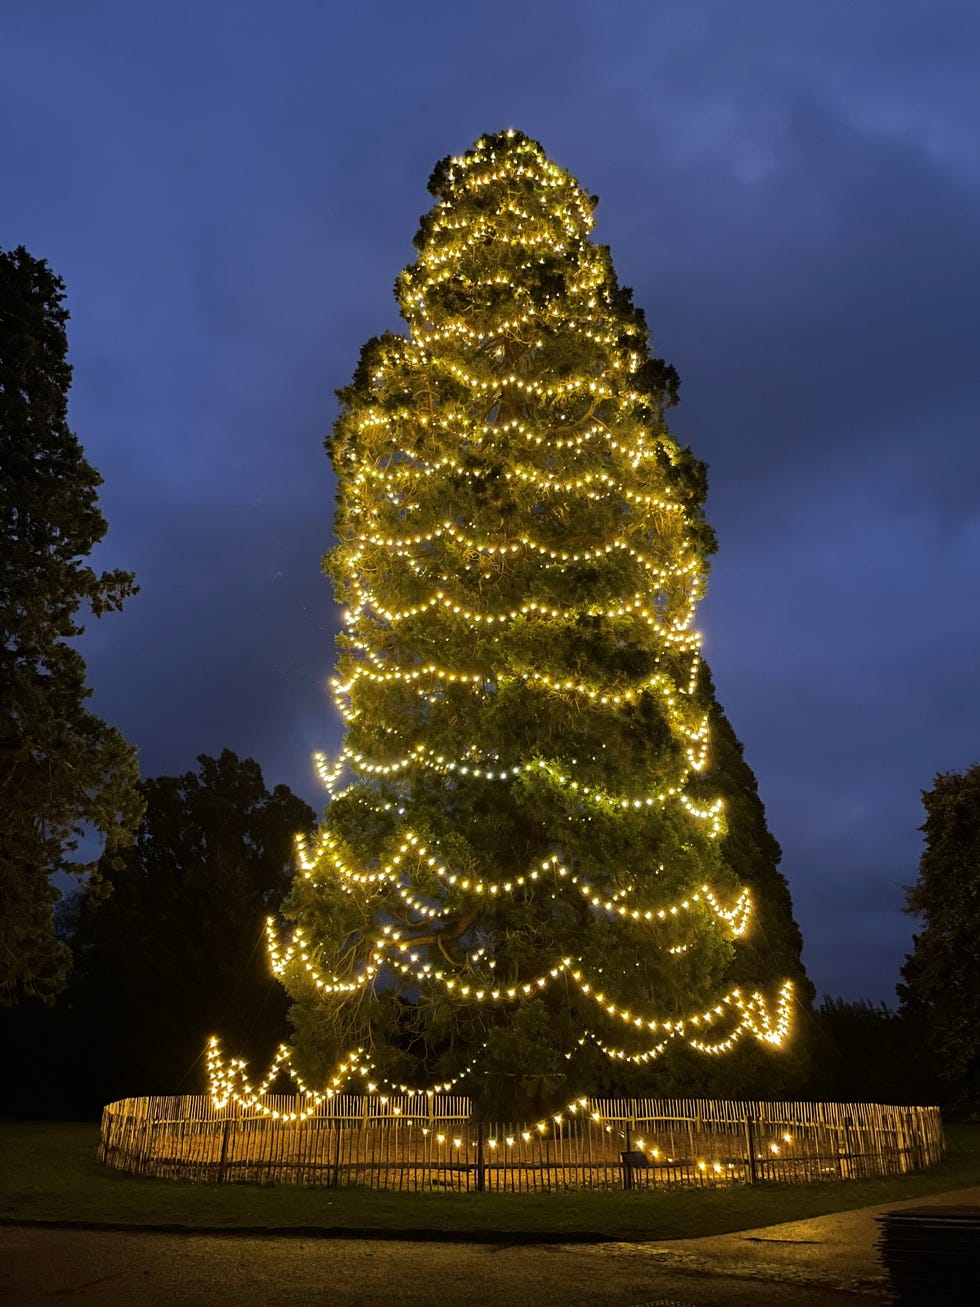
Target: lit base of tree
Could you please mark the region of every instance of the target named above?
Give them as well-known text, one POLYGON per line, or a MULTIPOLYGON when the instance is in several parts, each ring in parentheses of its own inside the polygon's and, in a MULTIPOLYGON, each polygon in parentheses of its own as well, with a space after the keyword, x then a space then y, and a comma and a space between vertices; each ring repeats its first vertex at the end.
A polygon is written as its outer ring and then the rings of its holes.
MULTIPOLYGON (((404 1083, 396 1083, 378 1075, 364 1047, 352 1050, 334 1069, 327 1082, 314 1089, 293 1065, 294 1049, 282 1044, 261 1081, 250 1081, 246 1062, 240 1058, 224 1059, 217 1037, 210 1039, 207 1052, 208 1089, 213 1102, 222 1109, 233 1102, 249 1112, 274 1117, 281 1115, 264 1100, 287 1076, 305 1103, 287 1116, 293 1121, 317 1114, 329 1100, 346 1093, 384 1097, 396 1095, 422 1100, 471 1088, 480 1114, 499 1120, 518 1120, 527 1115, 528 1108, 538 1106, 543 1114, 538 1125, 547 1121, 556 1102, 566 1111, 574 1112, 591 1095, 584 1092, 566 1100, 562 1097, 566 1075, 558 1069, 553 1075, 523 1075, 510 1069, 478 1071, 488 1050, 484 1047, 455 1078, 423 1088, 404 1083)), ((717 1006, 738 1018, 723 1040, 708 1043, 696 1038, 683 1039, 688 1047, 702 1053, 728 1052, 743 1038, 749 1036, 776 1049, 783 1046, 790 1026, 793 997, 793 983, 786 980, 780 990, 775 1013, 771 1017, 765 999, 759 992, 746 997, 736 990, 717 1006)), ((684 1038, 681 1030, 666 1033, 658 1049, 663 1052, 671 1041, 684 1038)), ((718 1014, 717 1008, 687 1022, 709 1025, 718 1014)), ((521 1064, 510 1059, 511 1049, 503 1049, 508 1068, 521 1064)))

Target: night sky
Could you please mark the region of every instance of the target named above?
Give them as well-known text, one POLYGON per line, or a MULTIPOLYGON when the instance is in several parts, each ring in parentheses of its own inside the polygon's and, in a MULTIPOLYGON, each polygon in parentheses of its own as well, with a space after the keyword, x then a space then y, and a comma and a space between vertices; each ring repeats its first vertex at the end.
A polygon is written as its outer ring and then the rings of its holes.
POLYGON ((980 89, 980 9, 971 1, 535 0, 374 0, 371 4, 173 0, 165 5, 48 0, 0 6, 0 245, 45 257, 69 287, 73 427, 105 481, 101 501, 112 528, 95 561, 134 570, 143 590, 121 613, 91 624, 83 642, 98 710, 139 748, 143 775, 174 774, 229 746, 322 808, 310 753, 337 749, 341 724, 327 697, 337 610, 319 564, 331 541, 334 484, 321 446, 364 339, 400 325, 391 285, 406 262, 434 162, 510 125, 523 130, 601 199, 597 231, 683 383, 671 430, 709 464, 708 516, 721 540, 700 622, 720 698, 744 746, 779 841, 817 992, 890 1001, 914 923, 900 910, 921 850, 921 794, 935 775, 980 761, 980 441, 980 89))

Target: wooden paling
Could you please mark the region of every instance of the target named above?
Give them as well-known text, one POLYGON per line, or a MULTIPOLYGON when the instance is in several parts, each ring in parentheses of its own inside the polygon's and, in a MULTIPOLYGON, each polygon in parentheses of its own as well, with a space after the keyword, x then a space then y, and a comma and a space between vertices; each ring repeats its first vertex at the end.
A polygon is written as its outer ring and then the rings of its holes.
POLYGON ((902 1174, 940 1161, 945 1147, 939 1108, 869 1104, 758 1102, 691 1099, 589 1100, 586 1106, 539 1124, 473 1123, 468 1099, 457 1097, 417 1097, 337 1096, 303 1121, 294 1118, 306 1108, 303 1098, 271 1094, 262 1100, 262 1110, 218 1109, 204 1096, 126 1098, 104 1108, 99 1158, 112 1167, 135 1174, 213 1182, 293 1183, 409 1190, 517 1192, 685 1186, 725 1186, 763 1181, 793 1183, 902 1174))

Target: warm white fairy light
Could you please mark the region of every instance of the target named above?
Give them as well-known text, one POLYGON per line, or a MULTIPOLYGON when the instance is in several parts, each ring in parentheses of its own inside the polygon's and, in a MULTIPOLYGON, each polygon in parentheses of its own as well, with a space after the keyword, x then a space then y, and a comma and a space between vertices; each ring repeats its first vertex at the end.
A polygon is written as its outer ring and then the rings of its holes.
MULTIPOLYGON (((651 607, 649 595, 636 592, 614 605, 592 605, 581 608, 560 608, 537 601, 531 601, 507 610, 481 611, 472 608, 439 590, 407 608, 396 610, 386 608, 367 589, 360 591, 360 604, 345 614, 345 626, 356 628, 359 618, 368 609, 387 622, 396 625, 424 615, 434 609, 440 609, 474 626, 490 627, 512 623, 520 619, 535 618, 566 621, 586 617, 603 617, 609 619, 640 619, 646 626, 660 630, 665 644, 687 643, 696 647, 700 640, 696 633, 687 634, 672 627, 666 627, 661 614, 651 607)), ((660 574, 664 582, 673 581, 684 572, 672 571, 660 574)))
POLYGON ((700 565, 697 559, 665 569, 658 566, 655 560, 630 544, 628 540, 618 537, 583 550, 571 551, 554 549, 526 534, 501 542, 481 540, 462 531, 450 521, 445 521, 430 531, 402 537, 382 537, 363 533, 359 538, 362 545, 378 545, 395 552, 423 544, 431 544, 443 537, 476 553, 491 557, 517 554, 524 550, 550 560, 565 563, 591 562, 607 558, 617 550, 622 551, 640 564, 652 581, 664 581, 672 578, 696 573, 700 565))
POLYGON ((660 1027, 663 1037, 650 1047, 638 1052, 611 1046, 589 1031, 589 1039, 611 1059, 641 1064, 656 1060, 664 1053, 672 1040, 681 1039, 698 1052, 711 1055, 727 1053, 746 1035, 751 1035, 760 1042, 777 1048, 782 1046, 789 1034, 794 990, 791 982, 787 980, 780 987, 774 1014, 770 1015, 765 998, 757 991, 747 999, 738 988, 726 995, 709 1011, 686 1018, 664 1023, 660 1027), (700 1037, 699 1031, 710 1026, 729 1013, 737 1015, 737 1021, 721 1039, 705 1039, 700 1037))
MULTIPOLYGON (((223 1062, 217 1039, 212 1036, 207 1051, 207 1071, 211 1100, 219 1110, 233 1103, 247 1111, 285 1121, 301 1121, 319 1112, 323 1104, 342 1092, 350 1079, 359 1075, 364 1082, 360 1092, 384 1098, 385 1092, 423 1100, 448 1093, 471 1074, 479 1062, 479 1054, 453 1078, 420 1088, 388 1081, 376 1076, 362 1049, 353 1050, 337 1067, 324 1090, 312 1092, 292 1065, 292 1049, 282 1044, 264 1079, 254 1087, 247 1078, 245 1061, 238 1059, 223 1062), (306 1103, 297 1111, 282 1113, 262 1101, 279 1075, 289 1074, 306 1103)), ((709 1011, 661 1024, 662 1038, 653 1046, 636 1054, 604 1044, 592 1031, 585 1031, 580 1041, 589 1039, 611 1059, 641 1064, 658 1059, 673 1040, 681 1040, 698 1051, 715 1055, 729 1051, 747 1033, 778 1048, 788 1035, 793 986, 788 980, 781 985, 775 1019, 770 1019, 763 996, 756 992, 747 999, 735 988, 709 1011), (726 1013, 726 1009, 737 1014, 738 1022, 723 1038, 708 1043, 691 1034, 690 1029, 712 1024, 726 1013)), ((571 1099, 563 1111, 573 1116, 581 1112, 598 1124, 601 1120, 599 1111, 591 1110, 588 1098, 571 1099)), ((536 1122, 533 1128, 542 1134, 564 1122, 562 1111, 536 1122)), ((773 1141, 769 1146, 773 1154, 780 1152, 780 1143, 773 1141)), ((781 1143, 792 1145, 792 1136, 784 1132, 781 1143)), ((643 1150, 646 1141, 637 1139, 637 1146, 643 1150)), ((513 1146, 513 1137, 506 1138, 507 1146, 513 1146)), ((523 1132, 525 1143, 531 1132, 523 1132)), ((660 1155, 655 1147, 650 1153, 660 1155)))
MULTIPOLYGON (((568 956, 536 975, 515 985, 500 984, 493 978, 461 977, 421 960, 411 941, 393 927, 385 927, 373 944, 369 959, 352 981, 321 977, 301 934, 295 935, 287 953, 280 953, 274 943, 271 948, 273 969, 280 975, 294 958, 304 967, 314 985, 324 994, 349 991, 371 983, 383 964, 422 985, 435 984, 447 994, 473 1004, 501 1004, 519 1002, 535 996, 563 977, 575 985, 581 996, 601 1010, 605 1017, 640 1032, 665 1034, 668 1041, 682 1036, 693 1049, 710 1054, 729 1051, 744 1033, 751 1033, 761 1042, 780 1047, 788 1033, 793 987, 788 980, 781 987, 774 1019, 770 1018, 764 998, 758 991, 746 1000, 738 986, 720 998, 711 1008, 668 1019, 622 1006, 568 956), (739 1023, 722 1040, 702 1040, 699 1033, 725 1015, 728 1008, 739 1013, 739 1023)), ((597 1045, 612 1058, 644 1063, 663 1051, 663 1042, 637 1055, 612 1048, 593 1036, 597 1045)))
MULTIPOLYGON (((482 795, 489 806, 531 792, 565 820, 633 823, 638 849, 664 815, 711 840, 724 835, 722 802, 703 798, 691 780, 709 766, 709 724, 699 689, 700 638, 693 621, 706 578, 697 498, 673 472, 685 457, 657 418, 657 401, 640 388, 647 332, 610 293, 608 256, 590 241, 593 201, 533 143, 514 134, 481 140, 472 152, 445 165, 447 191, 428 219, 417 262, 399 277, 398 294, 410 333, 382 341, 334 450, 342 498, 332 570, 345 604, 342 660, 330 687, 349 734, 335 760, 316 759, 331 804, 355 801, 394 826, 396 834, 370 856, 341 839, 329 813, 316 842, 297 841, 298 870, 310 893, 339 892, 364 923, 333 961, 300 926, 284 944, 270 922, 267 942, 274 972, 331 1004, 355 1006, 395 985, 465 1006, 505 1008, 561 987, 582 1017, 579 1035, 618 1061, 649 1062, 678 1040, 707 1055, 719 1055, 747 1036, 774 1048, 788 1037, 792 989, 784 983, 771 1014, 763 996, 732 989, 711 1004, 671 1018, 658 1011, 654 996, 627 1004, 571 950, 500 979, 486 904, 523 905, 560 897, 624 927, 650 928, 648 947, 676 967, 709 927, 737 940, 749 929, 753 906, 749 890, 696 883, 680 894, 685 877, 648 864, 588 875, 561 846, 520 873, 462 870, 406 817, 416 789, 482 795), (670 756, 649 774, 608 781, 598 750, 567 748, 564 724, 553 752, 481 745, 479 725, 508 694, 563 723, 580 720, 613 742, 618 721, 637 720, 652 705, 672 739, 670 756), (571 660, 552 652, 582 629, 604 631, 611 642, 643 651, 636 661, 571 660), (518 365, 558 336, 586 363, 560 371, 518 365), (446 950, 444 925, 462 903, 481 926, 446 950), (561 268, 560 292, 534 291, 538 267, 561 268), (613 1046, 607 1032, 626 1026, 643 1047, 613 1046), (487 487, 508 506, 496 517, 484 508, 487 487), (440 748, 412 723, 440 722, 440 748)), ((213 1084, 259 1100, 237 1063, 222 1064, 215 1047, 213 1084)), ((368 1078, 362 1049, 350 1055, 321 1095, 351 1077, 368 1078)), ((287 1050, 274 1067, 293 1075, 287 1050)))
POLYGON ((745 934, 751 915, 752 901, 748 888, 741 889, 732 907, 725 909, 710 885, 704 884, 683 899, 665 906, 628 906, 621 901, 630 891, 620 890, 605 896, 587 879, 574 872, 554 854, 523 874, 498 882, 454 872, 439 860, 412 830, 405 831, 399 850, 387 862, 370 872, 358 872, 344 859, 338 839, 329 830, 323 829, 316 849, 311 852, 304 837, 298 835, 296 843, 299 865, 304 875, 310 878, 324 862, 342 881, 362 885, 394 884, 399 891, 407 888, 399 882, 407 873, 408 859, 424 874, 437 877, 450 887, 489 899, 514 894, 536 884, 542 877, 553 877, 575 887, 592 907, 604 913, 637 922, 665 922, 702 905, 728 927, 732 938, 745 934))
POLYGON ((388 1081, 377 1075, 363 1048, 353 1050, 338 1064, 323 1090, 311 1090, 292 1063, 293 1050, 287 1044, 280 1045, 267 1073, 256 1086, 247 1077, 247 1064, 241 1059, 223 1060, 216 1036, 209 1040, 206 1057, 209 1094, 214 1106, 222 1111, 232 1104, 247 1112, 288 1122, 304 1120, 320 1112, 323 1105, 347 1090, 350 1080, 359 1076, 364 1083, 358 1086, 360 1093, 386 1101, 385 1093, 423 1100, 450 1093, 475 1068, 476 1057, 454 1077, 421 1089, 388 1081), (290 1078, 305 1101, 304 1106, 297 1111, 282 1113, 264 1101, 274 1083, 283 1074, 290 1078))

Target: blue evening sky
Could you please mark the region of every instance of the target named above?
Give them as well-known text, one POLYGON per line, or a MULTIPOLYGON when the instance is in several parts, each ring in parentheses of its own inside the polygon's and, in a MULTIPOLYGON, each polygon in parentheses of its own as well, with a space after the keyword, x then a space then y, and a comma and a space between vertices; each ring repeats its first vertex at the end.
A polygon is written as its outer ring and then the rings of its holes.
POLYGON ((720 696, 760 783, 819 991, 890 1001, 914 924, 900 910, 921 849, 921 789, 980 758, 980 382, 980 10, 968 0, 522 0, 377 0, 364 6, 295 0, 174 0, 163 6, 111 0, 13 0, 0 6, 0 245, 43 256, 67 282, 74 380, 70 419, 100 473, 110 532, 98 562, 134 569, 143 591, 122 613, 92 624, 83 642, 98 709, 139 747, 144 775, 180 772, 227 746, 260 760, 269 784, 284 781, 321 807, 309 754, 337 748, 341 728, 324 689, 332 666, 335 607, 318 565, 330 542, 334 488, 321 444, 364 339, 398 323, 391 283, 406 262, 434 162, 507 125, 524 130, 601 199, 598 230, 683 384, 671 428, 710 465, 709 515, 721 541, 700 623, 720 696))

